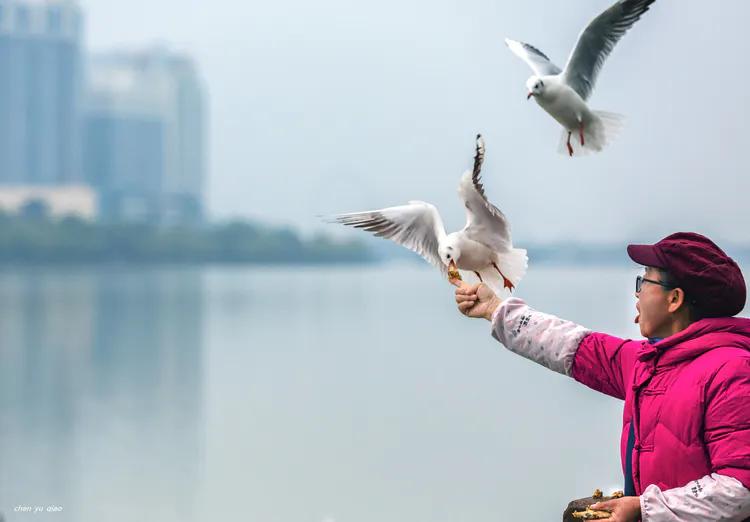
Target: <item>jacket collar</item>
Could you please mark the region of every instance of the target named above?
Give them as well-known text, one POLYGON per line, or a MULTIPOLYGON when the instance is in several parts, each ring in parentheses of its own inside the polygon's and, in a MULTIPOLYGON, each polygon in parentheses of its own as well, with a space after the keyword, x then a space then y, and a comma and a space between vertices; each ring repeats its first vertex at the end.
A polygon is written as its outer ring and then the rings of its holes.
POLYGON ((726 317, 722 318, 707 318, 694 322, 685 329, 673 335, 654 343, 644 342, 638 354, 638 360, 645 362, 655 360, 656 366, 670 365, 693 359, 706 352, 719 347, 734 346, 750 350, 750 319, 737 317, 726 317))

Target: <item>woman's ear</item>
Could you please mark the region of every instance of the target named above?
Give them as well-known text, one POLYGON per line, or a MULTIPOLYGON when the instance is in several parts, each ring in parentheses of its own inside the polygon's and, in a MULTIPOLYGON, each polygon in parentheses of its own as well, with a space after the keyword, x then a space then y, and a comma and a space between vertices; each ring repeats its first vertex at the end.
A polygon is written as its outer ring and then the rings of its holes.
POLYGON ((685 302, 685 292, 680 288, 676 288, 670 291, 670 295, 668 309, 670 313, 676 312, 685 302))

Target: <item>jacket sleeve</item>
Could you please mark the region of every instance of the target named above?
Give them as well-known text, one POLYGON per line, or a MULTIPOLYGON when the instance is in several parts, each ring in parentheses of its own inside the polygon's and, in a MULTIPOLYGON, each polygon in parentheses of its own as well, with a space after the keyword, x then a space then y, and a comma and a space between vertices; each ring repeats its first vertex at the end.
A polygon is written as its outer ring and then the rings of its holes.
POLYGON ((625 399, 625 382, 634 365, 636 349, 640 344, 600 333, 595 333, 580 325, 532 309, 521 299, 511 298, 502 302, 495 311, 492 318, 492 335, 509 350, 557 372, 569 376, 594 389, 620 399, 625 399))
POLYGON ((704 438, 713 472, 733 477, 750 489, 750 359, 738 356, 723 365, 706 385, 704 424, 704 438))
POLYGON ((570 376, 572 362, 581 340, 591 332, 587 329, 570 321, 563 320, 551 315, 536 311, 517 298, 509 298, 501 303, 492 315, 492 336, 509 350, 559 373, 570 376))
POLYGON ((593 333, 583 339, 575 355, 572 366, 572 377, 583 384, 593 389, 625 401, 626 389, 626 383, 630 382, 630 378, 635 364, 636 356, 640 343, 601 333, 593 333))
POLYGON ((662 491, 655 485, 649 485, 640 497, 642 522, 703 522, 708 520, 742 521, 750 516, 750 491, 734 478, 714 473, 693 481, 682 487, 662 491))

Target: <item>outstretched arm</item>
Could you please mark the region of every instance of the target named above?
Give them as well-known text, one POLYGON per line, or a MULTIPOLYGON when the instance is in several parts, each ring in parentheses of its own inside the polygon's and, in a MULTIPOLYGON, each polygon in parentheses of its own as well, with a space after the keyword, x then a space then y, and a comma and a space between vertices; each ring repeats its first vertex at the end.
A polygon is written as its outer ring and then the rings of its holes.
POLYGON ((624 400, 627 377, 634 364, 636 348, 639 344, 605 334, 593 332, 578 324, 532 309, 522 299, 512 298, 502 301, 484 284, 470 285, 453 280, 453 284, 458 287, 455 293, 459 311, 468 317, 483 318, 492 322, 492 335, 509 350, 557 372, 571 377, 597 391, 624 400))
POLYGON ((512 298, 502 301, 485 285, 481 284, 473 286, 453 283, 458 287, 456 291, 456 301, 461 312, 470 317, 483 318, 492 322, 492 336, 511 351, 559 373, 570 376, 574 358, 582 339, 591 332, 580 325, 532 309, 520 299, 512 298))

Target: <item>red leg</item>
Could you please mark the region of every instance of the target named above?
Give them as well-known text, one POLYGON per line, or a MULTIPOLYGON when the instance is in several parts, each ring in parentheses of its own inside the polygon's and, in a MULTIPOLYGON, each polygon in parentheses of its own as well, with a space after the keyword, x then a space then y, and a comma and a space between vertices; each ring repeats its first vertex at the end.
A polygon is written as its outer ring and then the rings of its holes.
POLYGON ((483 280, 480 274, 478 273, 480 272, 475 271, 474 272, 479 279, 481 283, 482 281, 483 283, 483 280))
POLYGON ((579 130, 580 142, 583 147, 585 145, 584 132, 584 125, 583 121, 581 121, 579 130))
POLYGON ((568 152, 571 157, 573 156, 573 150, 572 146, 570 142, 572 132, 569 131, 568 133, 567 146, 568 152))
POLYGON ((503 278, 504 282, 504 288, 508 288, 511 292, 513 291, 515 287, 513 283, 508 279, 503 274, 495 263, 493 261, 492 265, 499 273, 503 278))

